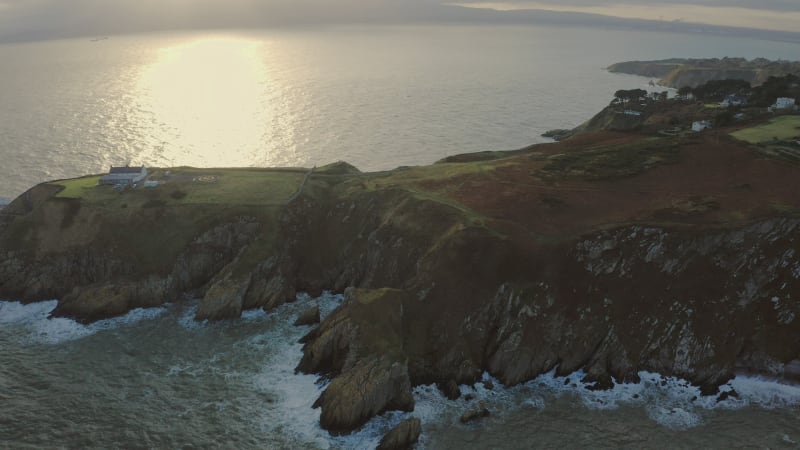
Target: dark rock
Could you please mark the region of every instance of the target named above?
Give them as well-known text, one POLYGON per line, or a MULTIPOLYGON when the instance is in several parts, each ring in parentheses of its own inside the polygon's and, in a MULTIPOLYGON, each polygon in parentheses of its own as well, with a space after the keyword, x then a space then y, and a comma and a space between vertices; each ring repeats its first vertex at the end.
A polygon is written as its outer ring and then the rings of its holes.
POLYGON ((787 379, 800 381, 800 359, 795 359, 785 364, 784 369, 784 375, 787 379))
POLYGON ((421 421, 417 418, 410 418, 401 422, 389 431, 381 440, 376 450, 408 450, 412 449, 418 440, 421 433, 421 421))
POLYGON ((472 394, 466 394, 464 397, 464 398, 466 401, 470 401, 474 399, 476 397, 472 394))
POLYGON ((375 415, 388 410, 412 411, 414 404, 407 364, 399 350, 403 346, 399 334, 403 302, 408 299, 402 291, 392 290, 361 290, 349 289, 343 304, 327 317, 314 332, 310 333, 304 347, 304 355, 298 367, 299 371, 329 374, 334 378, 314 405, 322 408, 320 419, 321 426, 335 434, 348 433, 360 426, 375 415))
POLYGON ((464 412, 459 419, 461 423, 466 423, 480 419, 489 416, 490 412, 485 402, 481 401, 478 404, 464 412))
POLYGON ((718 394, 719 392, 719 385, 717 384, 709 383, 705 383, 701 385, 700 386, 701 395, 705 396, 709 396, 718 394))
POLYGON ((721 392, 718 396, 716 400, 717 402, 721 402, 726 400, 730 398, 739 398, 739 395, 737 391, 733 390, 729 391, 727 391, 721 392))
POLYGON ((461 394, 460 389, 458 385, 455 380, 451 379, 445 383, 439 385, 439 387, 445 397, 450 400, 455 400, 460 398, 461 394))
POLYGON ((237 318, 241 316, 243 305, 243 299, 250 281, 241 281, 233 279, 229 277, 225 277, 212 285, 203 297, 198 305, 197 311, 195 315, 195 320, 217 320, 233 318, 237 318))
POLYGON ((483 385, 485 389, 489 390, 493 390, 494 388, 494 383, 490 380, 486 379, 488 380, 484 380, 483 385))
POLYGON ((413 411, 414 401, 406 366, 398 362, 392 362, 383 358, 360 360, 354 367, 342 373, 334 379, 315 403, 313 407, 322 407, 320 425, 334 434, 348 433, 357 428, 382 411, 390 410, 413 411))
POLYGON ((315 306, 308 309, 301 314, 294 323, 295 326, 300 326, 311 325, 316 324, 320 322, 320 310, 318 306, 315 306))
POLYGON ((577 130, 567 129, 552 129, 554 130, 549 130, 540 135, 543 137, 551 138, 557 141, 563 140, 568 138, 575 134, 577 130))
POLYGON ((614 383, 610 375, 606 374, 600 376, 593 379, 589 377, 585 377, 581 382, 588 383, 594 383, 586 388, 589 390, 592 391, 598 391, 609 390, 614 387, 614 383))

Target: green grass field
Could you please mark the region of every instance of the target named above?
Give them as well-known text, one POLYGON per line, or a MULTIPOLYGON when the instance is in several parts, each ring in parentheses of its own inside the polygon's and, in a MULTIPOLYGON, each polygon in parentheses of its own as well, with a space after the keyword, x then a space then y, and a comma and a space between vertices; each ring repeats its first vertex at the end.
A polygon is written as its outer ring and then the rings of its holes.
POLYGON ((782 116, 772 120, 768 123, 754 127, 740 130, 730 134, 735 138, 749 143, 756 144, 775 141, 783 141, 792 139, 800 136, 800 116, 794 115, 792 116, 782 116))
POLYGON ((53 184, 64 186, 64 189, 57 194, 56 197, 65 198, 82 198, 86 195, 90 195, 90 191, 96 188, 99 180, 101 176, 91 176, 74 179, 55 182, 53 184))
POLYGON ((179 168, 168 170, 155 169, 147 179, 160 181, 160 186, 152 188, 140 186, 134 189, 116 189, 111 186, 97 186, 100 176, 96 176, 52 182, 65 187, 57 196, 63 198, 78 198, 92 204, 111 206, 118 204, 153 206, 204 204, 245 205, 279 205, 285 203, 298 189, 305 175, 306 170, 278 169, 207 169, 179 168))

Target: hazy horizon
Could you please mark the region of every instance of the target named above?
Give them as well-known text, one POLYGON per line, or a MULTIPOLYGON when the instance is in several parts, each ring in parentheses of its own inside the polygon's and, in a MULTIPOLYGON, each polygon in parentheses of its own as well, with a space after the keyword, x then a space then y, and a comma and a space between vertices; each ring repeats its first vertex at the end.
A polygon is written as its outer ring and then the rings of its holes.
POLYGON ((119 35, 150 32, 226 29, 263 29, 287 27, 349 24, 470 23, 588 26, 611 28, 631 28, 644 31, 663 31, 738 35, 743 34, 762 39, 800 41, 800 32, 795 31, 794 23, 800 23, 800 3, 784 0, 768 0, 752 6, 755 2, 743 0, 704 0, 690 4, 679 1, 663 0, 648 2, 642 0, 602 1, 570 0, 566 2, 509 0, 497 2, 473 0, 449 2, 437 0, 343 0, 332 4, 323 0, 234 0, 223 2, 212 0, 123 0, 112 2, 97 0, 75 0, 68 3, 55 0, 0 0, 0 42, 32 41, 90 36, 119 35))

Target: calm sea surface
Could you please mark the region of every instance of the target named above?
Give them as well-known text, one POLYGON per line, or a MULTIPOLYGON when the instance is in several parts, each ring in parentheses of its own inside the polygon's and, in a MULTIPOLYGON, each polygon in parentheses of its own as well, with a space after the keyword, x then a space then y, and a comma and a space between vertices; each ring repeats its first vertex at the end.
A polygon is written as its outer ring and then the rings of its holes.
POLYGON ((220 166, 312 166, 345 159, 363 170, 391 169, 400 165, 426 164, 455 153, 518 148, 544 140, 539 135, 548 129, 573 127, 585 121, 607 104, 616 89, 647 86, 644 78, 609 74, 602 69, 616 61, 645 58, 734 56, 800 59, 800 45, 730 38, 547 27, 446 27, 333 28, 322 31, 238 32, 117 37, 0 45, 0 197, 14 197, 37 182, 100 172, 112 164, 220 166))
MULTIPOLYGON (((800 59, 799 45, 728 38, 545 27, 475 27, 334 28, 321 31, 241 32, 138 36, 0 45, 0 197, 12 197, 43 180, 100 172, 111 164, 222 166, 307 166, 345 159, 366 171, 429 163, 451 154, 484 150, 511 149, 542 141, 539 135, 547 129, 577 126, 606 104, 616 89, 646 86, 647 79, 609 74, 601 68, 620 60, 677 57, 737 56, 800 59)), ((318 428, 319 411, 310 407, 325 385, 293 370, 301 355, 298 340, 308 329, 289 326, 297 314, 314 303, 329 313, 342 299, 327 294, 317 299, 305 297, 272 313, 248 312, 242 320, 210 324, 193 323, 194 303, 181 302, 86 326, 64 319, 46 319, 55 301, 25 306, 8 299, 0 302, 0 448, 66 447, 71 448, 374 448, 383 432, 408 414, 391 413, 378 417, 355 435, 333 438, 318 428)), ((567 380, 551 374, 512 389, 462 386, 462 391, 486 402, 493 415, 481 422, 463 426, 457 419, 470 403, 464 399, 449 403, 433 387, 417 387, 415 416, 423 418, 425 448, 797 448, 800 444, 800 388, 755 378, 737 378, 723 390, 735 389, 740 397, 718 402, 680 381, 642 373, 642 383, 595 394, 577 382, 580 373, 567 380)))

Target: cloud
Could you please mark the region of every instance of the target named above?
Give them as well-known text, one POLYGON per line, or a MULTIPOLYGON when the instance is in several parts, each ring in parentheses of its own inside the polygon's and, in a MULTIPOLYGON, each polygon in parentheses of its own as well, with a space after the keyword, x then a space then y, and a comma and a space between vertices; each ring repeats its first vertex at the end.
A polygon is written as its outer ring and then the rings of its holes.
MULTIPOLYGON (((443 5, 448 0, 0 0, 0 40, 24 40, 179 29, 250 28, 328 23, 499 20, 489 12, 443 5)), ((684 0, 508 0, 480 3, 476 0, 453 0, 459 4, 503 9, 535 8, 569 13, 580 12, 627 18, 697 22, 777 30, 795 31, 796 23, 800 23, 800 0, 698 0, 689 4, 684 0)))
POLYGON ((800 2, 781 0, 767 0, 755 6, 752 1, 736 0, 700 0, 690 3, 683 0, 662 0, 656 1, 634 0, 566 0, 556 2, 552 0, 513 0, 491 1, 473 0, 456 4, 467 6, 505 11, 524 10, 538 10, 594 14, 627 19, 637 19, 661 21, 689 22, 720 26, 751 28, 778 31, 797 32, 800 21, 800 2))
MULTIPOLYGON (((796 0, 696 0, 692 1, 682 0, 571 0, 561 0, 559 1, 544 1, 540 3, 549 3, 553 5, 607 8, 616 8, 623 5, 653 6, 658 7, 668 5, 683 7, 684 6, 703 6, 715 8, 737 8, 766 11, 779 11, 800 12, 800 3, 796 0)), ((502 3, 517 4, 534 3, 528 0, 507 0, 502 3)), ((476 3, 482 0, 468 0, 460 3, 476 3)))
POLYGON ((26 36, 40 34, 55 36, 80 34, 117 33, 170 29, 244 27, 249 27, 336 22, 384 20, 394 17, 400 19, 420 16, 438 6, 438 2, 433 0, 414 0, 410 1, 388 0, 147 0, 0 0, 0 36, 26 36))

